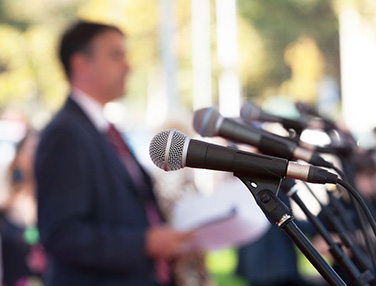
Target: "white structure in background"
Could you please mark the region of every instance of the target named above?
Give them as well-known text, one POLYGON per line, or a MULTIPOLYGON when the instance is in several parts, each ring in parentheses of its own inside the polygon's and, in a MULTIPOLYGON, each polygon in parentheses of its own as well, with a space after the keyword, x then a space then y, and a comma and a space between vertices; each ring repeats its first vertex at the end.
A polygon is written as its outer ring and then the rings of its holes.
MULTIPOLYGON (((211 56, 210 9, 210 0, 191 0, 192 39, 192 49, 193 95, 193 110, 208 107, 212 105, 212 81, 211 56)), ((195 170, 195 183, 199 190, 204 193, 211 193, 214 188, 214 180, 212 171, 204 170, 195 170)))
POLYGON ((212 105, 212 95, 211 64, 211 44, 210 21, 210 0, 191 0, 192 37, 192 57, 193 79, 193 110, 207 107, 212 105))
POLYGON ((164 77, 162 71, 155 77, 151 76, 148 82, 147 92, 148 96, 146 116, 146 124, 152 128, 161 126, 165 121, 167 117, 168 113, 168 106, 169 108, 168 99, 165 91, 164 84, 164 77))
POLYGON ((216 0, 216 15, 217 37, 218 60, 222 68, 222 71, 219 80, 219 111, 225 116, 239 116, 241 104, 241 94, 240 81, 237 73, 238 55, 237 15, 236 6, 236 0, 216 0))
POLYGON ((176 42, 175 35, 176 25, 174 0, 161 0, 161 41, 160 39, 161 47, 161 52, 162 58, 164 79, 165 85, 165 89, 167 97, 167 105, 168 103, 167 111, 172 112, 179 108, 179 101, 177 91, 176 77, 177 71, 177 66, 176 53, 174 49, 175 43, 176 42))
POLYGON ((369 131, 376 126, 376 82, 375 78, 376 74, 376 43, 375 30, 361 18, 357 11, 351 7, 343 8, 339 16, 340 32, 341 70, 341 75, 343 114, 346 126, 354 133, 358 135, 369 131))
MULTIPOLYGON (((238 116, 241 104, 240 85, 237 73, 238 51, 236 0, 216 0, 217 43, 218 47, 218 60, 222 67, 219 83, 219 111, 226 116, 238 116)), ((147 116, 147 121, 150 126, 156 126, 171 115, 179 112, 180 104, 177 91, 176 78, 177 67, 175 54, 173 48, 174 44, 175 14, 174 0, 160 0, 161 8, 161 45, 163 69, 161 79, 154 82, 148 101, 147 116)), ((211 62, 210 15, 210 0, 191 0, 192 26, 192 55, 193 77, 193 106, 194 110, 212 105, 211 62)), ((196 175, 196 181, 198 188, 204 192, 209 192, 213 190, 214 182, 211 171, 197 170, 196 175)))
POLYGON ((176 54, 174 49, 175 41, 176 20, 175 15, 175 8, 173 0, 160 0, 160 17, 161 21, 160 38, 160 46, 162 62, 162 69, 160 73, 161 76, 155 79, 150 81, 148 95, 149 93, 146 118, 147 124, 153 127, 158 126, 164 122, 168 117, 179 111, 180 106, 176 83, 177 65, 176 54))

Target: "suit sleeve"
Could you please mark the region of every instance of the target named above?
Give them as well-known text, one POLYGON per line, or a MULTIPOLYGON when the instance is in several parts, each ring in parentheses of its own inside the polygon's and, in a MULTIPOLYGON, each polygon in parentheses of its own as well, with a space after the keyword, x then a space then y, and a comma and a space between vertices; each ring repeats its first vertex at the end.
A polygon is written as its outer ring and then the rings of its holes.
POLYGON ((150 260, 146 256, 144 248, 145 240, 145 227, 138 227, 127 228, 122 225, 103 223, 92 220, 94 200, 90 182, 90 154, 81 133, 70 128, 58 127, 52 132, 47 130, 41 139, 36 156, 36 175, 38 187, 38 224, 42 241, 46 249, 58 260, 84 268, 93 269, 103 272, 120 272, 124 274, 146 269, 150 266, 150 260))

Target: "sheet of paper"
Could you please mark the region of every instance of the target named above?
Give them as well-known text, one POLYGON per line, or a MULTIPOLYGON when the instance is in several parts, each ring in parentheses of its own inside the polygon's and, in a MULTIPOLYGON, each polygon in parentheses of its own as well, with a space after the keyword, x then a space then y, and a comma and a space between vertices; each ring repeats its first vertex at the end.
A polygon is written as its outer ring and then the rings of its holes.
POLYGON ((234 177, 229 182, 219 189, 215 191, 210 195, 199 194, 187 196, 178 201, 174 208, 172 226, 179 230, 195 230, 195 240, 186 248, 199 248, 205 250, 215 250, 228 247, 239 246, 256 240, 262 236, 271 225, 255 201, 251 193, 239 179, 234 177))

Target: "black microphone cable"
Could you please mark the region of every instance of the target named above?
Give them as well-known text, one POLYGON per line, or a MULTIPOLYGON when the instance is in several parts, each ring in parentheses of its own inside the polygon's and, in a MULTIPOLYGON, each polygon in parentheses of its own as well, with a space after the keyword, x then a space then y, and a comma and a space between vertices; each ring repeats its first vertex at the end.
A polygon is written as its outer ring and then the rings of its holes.
POLYGON ((351 219, 347 219, 344 214, 344 210, 345 211, 339 201, 334 198, 330 190, 327 190, 327 193, 330 198, 330 202, 328 205, 324 205, 318 198, 308 183, 302 181, 303 184, 310 193, 315 199, 321 207, 323 219, 327 220, 328 227, 338 233, 342 243, 344 246, 351 250, 354 258, 357 262, 362 268, 364 270, 368 269, 370 271, 374 272, 373 269, 374 268, 373 264, 372 259, 369 258, 356 240, 353 232, 355 229, 355 225, 348 225, 351 221, 351 219))

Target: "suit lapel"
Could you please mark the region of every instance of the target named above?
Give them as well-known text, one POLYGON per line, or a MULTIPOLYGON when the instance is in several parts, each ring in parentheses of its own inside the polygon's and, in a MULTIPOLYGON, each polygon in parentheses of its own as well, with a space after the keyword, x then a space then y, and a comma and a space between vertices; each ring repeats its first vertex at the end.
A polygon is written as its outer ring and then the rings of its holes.
POLYGON ((72 116, 76 118, 77 123, 84 125, 84 129, 89 133, 92 140, 96 142, 96 146, 99 147, 98 151, 101 156, 104 156, 104 161, 107 168, 113 174, 115 174, 121 178, 127 186, 127 188, 135 191, 135 187, 131 179, 125 169, 122 163, 118 157, 115 151, 108 141, 107 137, 103 134, 97 130, 97 129, 91 121, 86 114, 74 100, 69 96, 65 106, 67 110, 72 116))
MULTIPOLYGON (((111 174, 115 175, 125 183, 128 189, 133 191, 136 196, 141 198, 143 200, 150 199, 150 196, 153 196, 152 192, 137 190, 137 189, 116 152, 108 140, 106 135, 98 131, 98 130, 87 116, 85 112, 81 108, 71 97, 68 97, 66 104, 66 108, 71 115, 75 117, 77 122, 84 125, 84 129, 89 133, 92 140, 96 142, 96 144, 99 148, 98 151, 104 158, 105 167, 111 174)), ((135 160, 142 172, 144 178, 147 185, 150 190, 152 189, 152 183, 150 177, 138 162, 139 161, 135 160)))

